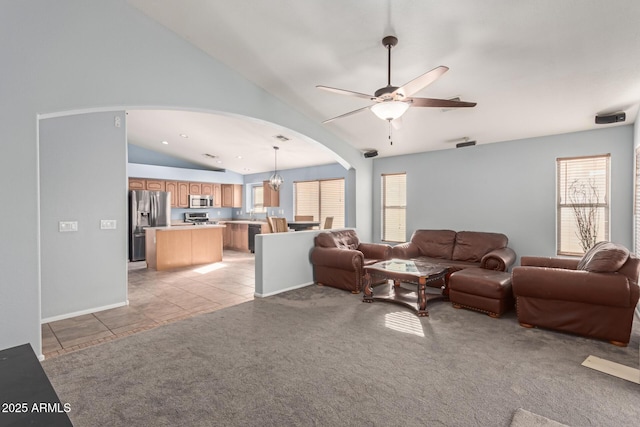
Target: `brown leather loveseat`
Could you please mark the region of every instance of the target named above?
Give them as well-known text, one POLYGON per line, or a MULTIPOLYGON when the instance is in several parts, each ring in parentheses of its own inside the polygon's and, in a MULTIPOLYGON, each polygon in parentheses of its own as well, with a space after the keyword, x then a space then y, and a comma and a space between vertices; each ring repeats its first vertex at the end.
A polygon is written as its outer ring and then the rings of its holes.
POLYGON ((630 339, 634 313, 640 294, 638 279, 640 272, 640 260, 621 245, 608 242, 600 242, 587 252, 581 260, 565 258, 545 257, 522 257, 520 267, 513 268, 512 287, 516 302, 518 320, 523 327, 537 326, 604 340, 620 346, 626 346, 630 339))
POLYGON ((506 271, 515 262, 516 256, 515 252, 507 246, 508 238, 503 234, 499 233, 464 231, 458 232, 450 230, 416 230, 413 234, 410 241, 393 247, 391 257, 404 259, 419 258, 449 268, 450 272, 472 267, 478 267, 491 270, 506 271))
POLYGON ((354 293, 360 293, 363 288, 364 272, 363 267, 377 262, 391 258, 391 246, 386 244, 362 243, 354 230, 337 230, 319 233, 315 238, 315 246, 312 250, 311 256, 314 272, 314 280, 317 284, 330 286, 350 291, 354 293))

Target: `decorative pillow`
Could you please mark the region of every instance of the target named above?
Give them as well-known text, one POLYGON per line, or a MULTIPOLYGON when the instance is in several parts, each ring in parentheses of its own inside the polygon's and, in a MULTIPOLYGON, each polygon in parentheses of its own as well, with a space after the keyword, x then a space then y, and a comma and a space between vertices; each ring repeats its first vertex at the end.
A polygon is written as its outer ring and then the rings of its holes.
POLYGON ((576 269, 594 272, 616 272, 622 267, 629 257, 629 253, 628 249, 621 245, 605 241, 596 243, 583 257, 576 269))

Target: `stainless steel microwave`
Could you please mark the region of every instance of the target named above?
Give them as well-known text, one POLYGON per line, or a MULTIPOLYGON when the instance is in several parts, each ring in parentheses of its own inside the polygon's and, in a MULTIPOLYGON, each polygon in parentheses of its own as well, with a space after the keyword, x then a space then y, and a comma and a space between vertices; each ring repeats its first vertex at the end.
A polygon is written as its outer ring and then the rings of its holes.
POLYGON ((189 195, 189 208, 208 208, 213 206, 213 196, 209 195, 189 195))

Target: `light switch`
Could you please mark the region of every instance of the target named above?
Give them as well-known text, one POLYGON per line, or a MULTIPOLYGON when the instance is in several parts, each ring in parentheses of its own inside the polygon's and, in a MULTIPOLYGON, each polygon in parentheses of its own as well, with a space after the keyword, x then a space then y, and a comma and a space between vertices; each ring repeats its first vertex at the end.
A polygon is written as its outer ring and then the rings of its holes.
POLYGON ((78 231, 78 222, 76 221, 59 221, 59 232, 74 232, 78 231))
POLYGON ((101 220, 100 223, 100 228, 104 230, 105 229, 116 229, 116 224, 117 224, 116 220, 101 220))

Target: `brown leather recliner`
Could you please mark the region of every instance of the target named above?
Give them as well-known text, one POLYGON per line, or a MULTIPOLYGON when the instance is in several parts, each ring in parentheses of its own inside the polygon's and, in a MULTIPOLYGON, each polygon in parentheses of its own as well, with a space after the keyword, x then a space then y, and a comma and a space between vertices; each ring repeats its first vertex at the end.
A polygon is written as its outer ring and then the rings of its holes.
POLYGON ((416 230, 413 234, 410 241, 393 247, 392 254, 393 258, 409 259, 417 258, 449 268, 450 273, 464 268, 477 267, 499 271, 507 271, 511 265, 515 262, 516 256, 515 252, 507 246, 508 240, 506 235, 499 233, 465 231, 457 232, 450 230, 416 230))
POLYGON ((314 272, 314 280, 317 284, 330 286, 350 291, 354 293, 360 293, 363 288, 364 272, 363 267, 377 262, 391 258, 391 246, 386 244, 362 243, 354 230, 338 230, 319 233, 315 238, 315 246, 312 250, 311 256, 314 272))
POLYGON ((514 267, 512 275, 512 287, 516 302, 518 320, 523 327, 537 326, 604 340, 620 346, 626 346, 630 339, 634 313, 640 294, 638 279, 640 272, 640 260, 623 247, 607 242, 599 242, 581 260, 549 257, 522 257, 520 267, 514 267))

